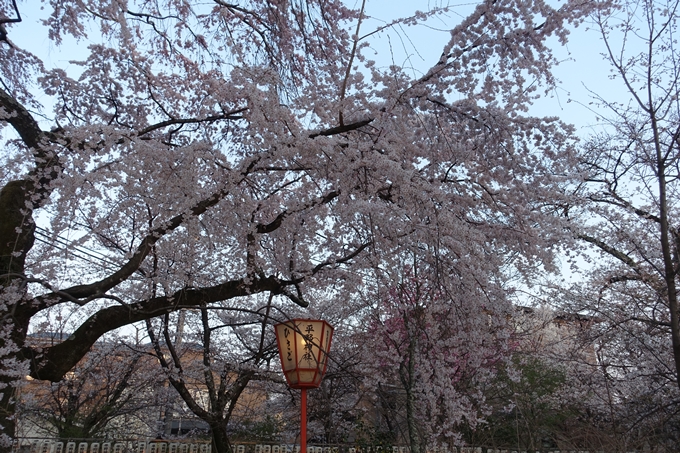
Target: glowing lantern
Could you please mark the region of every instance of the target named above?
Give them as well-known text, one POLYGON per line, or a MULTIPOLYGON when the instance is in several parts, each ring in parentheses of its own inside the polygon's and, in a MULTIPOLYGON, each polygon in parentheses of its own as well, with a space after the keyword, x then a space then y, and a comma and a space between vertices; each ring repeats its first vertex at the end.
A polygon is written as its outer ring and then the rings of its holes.
POLYGON ((330 349, 333 327, 325 321, 321 320, 296 319, 275 325, 276 337, 283 371, 289 386, 295 389, 301 389, 301 434, 300 438, 301 452, 306 453, 306 390, 310 388, 318 388, 326 371, 328 360, 327 356, 330 349))

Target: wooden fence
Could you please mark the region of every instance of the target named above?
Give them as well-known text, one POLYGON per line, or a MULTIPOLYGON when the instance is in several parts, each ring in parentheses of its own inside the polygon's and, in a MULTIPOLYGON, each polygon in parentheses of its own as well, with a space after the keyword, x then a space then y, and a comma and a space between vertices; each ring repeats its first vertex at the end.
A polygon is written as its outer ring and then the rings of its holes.
MULTIPOLYGON (((20 439, 16 449, 17 453, 211 453, 211 441, 189 440, 168 441, 164 440, 118 440, 114 441, 102 440, 75 440, 66 442, 49 439, 20 439)), ((404 446, 394 446, 390 448, 378 447, 369 447, 361 448, 344 445, 342 446, 307 446, 307 453, 409 453, 410 449, 404 446)), ((258 444, 253 443, 247 444, 240 443, 233 445, 234 453, 300 453, 300 445, 280 445, 258 444)), ((512 449, 502 449, 479 447, 451 447, 446 449, 440 448, 430 450, 426 453, 528 453, 522 450, 512 449)), ((587 451, 576 450, 546 450, 538 453, 591 453, 587 451)))

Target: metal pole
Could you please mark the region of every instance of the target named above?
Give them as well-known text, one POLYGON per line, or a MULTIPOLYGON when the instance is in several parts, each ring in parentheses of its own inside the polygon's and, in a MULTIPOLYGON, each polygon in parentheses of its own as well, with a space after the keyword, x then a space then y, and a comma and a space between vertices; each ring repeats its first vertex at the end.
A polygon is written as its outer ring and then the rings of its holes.
POLYGON ((301 388, 301 432, 300 439, 301 449, 301 453, 307 453, 307 425, 306 427, 307 417, 306 409, 307 407, 307 401, 306 388, 301 388))

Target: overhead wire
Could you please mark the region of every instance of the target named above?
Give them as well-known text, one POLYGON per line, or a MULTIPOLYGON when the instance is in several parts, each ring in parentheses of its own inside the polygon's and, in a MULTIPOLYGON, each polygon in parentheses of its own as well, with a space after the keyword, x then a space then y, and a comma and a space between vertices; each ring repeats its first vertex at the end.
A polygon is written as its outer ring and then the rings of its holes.
POLYGON ((70 253, 74 256, 90 263, 99 265, 108 270, 119 268, 120 264, 113 261, 100 252, 94 250, 81 245, 74 244, 75 241, 69 241, 61 236, 52 234, 49 230, 36 225, 35 234, 35 239, 45 244, 70 253))

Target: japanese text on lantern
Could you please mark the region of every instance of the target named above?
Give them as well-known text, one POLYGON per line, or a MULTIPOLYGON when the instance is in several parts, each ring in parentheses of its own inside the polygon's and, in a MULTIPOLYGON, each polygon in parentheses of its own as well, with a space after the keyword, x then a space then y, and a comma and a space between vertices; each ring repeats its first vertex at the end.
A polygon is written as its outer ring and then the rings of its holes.
POLYGON ((305 343, 304 347, 305 351, 301 359, 311 363, 314 359, 312 351, 314 340, 314 328, 312 324, 308 324, 305 329, 305 333, 304 337, 305 343))
POLYGON ((286 349, 287 355, 286 357, 288 361, 293 361, 292 355, 291 342, 289 337, 290 335, 290 331, 288 327, 284 327, 283 331, 284 335, 284 337, 286 340, 286 349))

